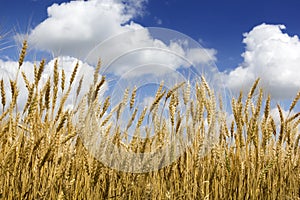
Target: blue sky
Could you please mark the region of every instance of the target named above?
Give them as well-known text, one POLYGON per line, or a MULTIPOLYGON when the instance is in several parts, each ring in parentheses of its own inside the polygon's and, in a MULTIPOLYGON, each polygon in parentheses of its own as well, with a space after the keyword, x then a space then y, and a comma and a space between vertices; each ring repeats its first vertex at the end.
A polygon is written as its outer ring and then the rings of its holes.
MULTIPOLYGON (((203 64, 211 62, 215 63, 221 72, 226 86, 234 92, 249 88, 257 77, 262 77, 262 87, 275 98, 282 99, 292 99, 300 88, 300 81, 298 77, 300 73, 300 43, 299 39, 300 31, 300 0, 271 0, 265 1, 251 0, 231 0, 227 1, 207 0, 101 0, 78 1, 46 0, 0 0, 0 33, 6 36, 0 42, 0 48, 15 44, 15 38, 28 38, 30 49, 35 49, 33 57, 28 57, 28 66, 32 64, 34 57, 42 52, 52 52, 52 56, 65 56, 62 60, 67 63, 74 63, 74 57, 83 60, 94 45, 125 30, 130 30, 138 36, 127 35, 125 39, 137 40, 131 43, 118 46, 112 43, 110 47, 115 46, 110 52, 101 52, 109 55, 115 52, 124 50, 129 47, 139 47, 141 41, 150 46, 162 46, 167 50, 173 51, 188 58, 192 61, 203 64), (171 45, 156 43, 143 32, 151 29, 147 27, 162 27, 180 32, 199 42, 210 57, 206 58, 203 53, 196 48, 192 51, 182 48, 178 42, 171 45), (143 31, 135 32, 138 28, 143 31)), ((4 78, 4 73, 14 73, 6 69, 18 58, 18 48, 10 48, 0 51, 1 68, 6 70, 0 72, 4 78)), ((123 70, 114 71, 117 76, 129 70, 128 65, 133 64, 141 64, 144 53, 134 61, 128 59, 123 61, 128 63, 123 70)), ((175 61, 155 54, 151 54, 156 62, 161 62, 165 65, 175 61)), ((47 61, 52 61, 50 56, 47 61)), ((43 53, 42 56, 48 55, 43 53)))
POLYGON ((266 0, 262 1, 256 0, 231 0, 227 1, 213 0, 190 0, 186 1, 180 0, 161 1, 155 0, 149 2, 149 15, 139 21, 147 26, 155 26, 155 19, 153 22, 153 17, 158 17, 164 23, 160 26, 177 30, 184 33, 197 40, 200 38, 205 46, 217 49, 218 53, 218 66, 224 68, 232 68, 237 66, 242 60, 240 55, 244 50, 244 45, 242 45, 243 33, 250 31, 253 27, 262 23, 281 24, 285 24, 289 33, 300 35, 300 28, 299 24, 300 14, 299 10, 300 6, 300 1, 294 0, 283 1, 281 0, 266 0))
MULTIPOLYGON (((243 33, 250 31, 253 27, 262 23, 279 24, 284 24, 287 28, 286 32, 292 35, 296 34, 300 36, 300 28, 299 24, 300 14, 299 10, 300 6, 300 1, 294 0, 268 0, 264 1, 252 0, 232 0, 228 1, 212 0, 149 0, 144 9, 144 14, 133 19, 135 21, 147 27, 157 26, 176 30, 186 34, 196 40, 206 47, 213 48, 218 51, 217 57, 218 59, 217 66, 222 70, 235 67, 243 60, 241 56, 244 50, 244 44, 242 43, 243 33)), ((16 32, 25 32, 37 25, 47 18, 47 8, 54 3, 71 2, 62 0, 1 0, 0 17, 1 33, 11 31, 12 35, 16 32)))

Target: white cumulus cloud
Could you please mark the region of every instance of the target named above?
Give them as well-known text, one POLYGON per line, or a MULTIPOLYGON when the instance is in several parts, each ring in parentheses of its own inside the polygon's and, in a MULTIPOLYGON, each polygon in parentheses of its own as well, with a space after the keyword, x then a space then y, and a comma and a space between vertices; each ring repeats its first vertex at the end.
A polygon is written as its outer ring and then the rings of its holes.
MULTIPOLYGON (((28 37, 29 43, 37 49, 51 52, 56 56, 69 56, 84 60, 91 64, 95 64, 100 57, 102 60, 103 67, 115 63, 119 64, 111 66, 109 71, 114 73, 120 75, 134 67, 145 64, 153 63, 153 66, 160 64, 175 69, 187 64, 182 58, 188 59, 193 65, 204 64, 216 60, 216 50, 194 47, 190 49, 185 48, 185 43, 181 41, 165 41, 152 37, 149 29, 132 21, 137 16, 143 14, 144 6, 147 1, 143 0, 91 0, 87 1, 73 1, 66 3, 58 4, 54 4, 47 9, 48 17, 31 31, 28 37)), ((149 70, 158 74, 163 73, 165 68, 158 70, 149 70)), ((162 31, 160 36, 166 38, 166 33, 162 31)))
POLYGON ((237 68, 225 75, 226 84, 232 91, 237 92, 244 89, 248 89, 253 83, 256 78, 261 77, 261 84, 265 90, 267 92, 271 94, 273 98, 282 99, 293 98, 299 89, 300 91, 300 81, 299 77, 300 71, 300 42, 297 35, 291 36, 284 32, 286 27, 283 25, 278 25, 262 24, 253 28, 249 33, 245 33, 243 42, 246 46, 245 52, 242 54, 244 61, 237 68))

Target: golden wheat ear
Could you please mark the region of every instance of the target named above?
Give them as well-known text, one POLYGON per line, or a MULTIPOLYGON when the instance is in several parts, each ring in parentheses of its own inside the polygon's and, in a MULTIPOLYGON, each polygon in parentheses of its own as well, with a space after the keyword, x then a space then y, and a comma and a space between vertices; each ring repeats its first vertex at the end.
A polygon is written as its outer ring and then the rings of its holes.
POLYGON ((20 54, 18 64, 19 62, 19 70, 20 68, 23 64, 27 50, 27 46, 28 48, 27 44, 27 40, 24 40, 23 43, 22 48, 20 54))
POLYGON ((134 106, 136 96, 137 88, 135 85, 131 95, 130 102, 130 111, 134 106))
POLYGON ((289 111, 290 112, 293 110, 297 103, 300 99, 300 91, 299 91, 293 101, 290 106, 289 111))
POLYGON ((1 93, 1 97, 2 109, 4 113, 4 109, 6 104, 6 94, 4 86, 4 82, 2 78, 0 83, 1 93))

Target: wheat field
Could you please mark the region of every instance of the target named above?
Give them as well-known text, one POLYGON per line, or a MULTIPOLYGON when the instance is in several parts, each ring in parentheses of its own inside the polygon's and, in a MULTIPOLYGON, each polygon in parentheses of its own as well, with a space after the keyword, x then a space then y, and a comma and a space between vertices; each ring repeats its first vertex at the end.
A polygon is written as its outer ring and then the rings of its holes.
MULTIPOLYGON (((94 157, 86 147, 74 121, 75 110, 64 109, 64 105, 72 87, 79 66, 75 65, 71 78, 66 80, 63 71, 58 70, 57 61, 53 67, 53 78, 49 77, 47 82, 39 87, 39 83, 45 66, 44 60, 32 70, 34 74, 34 81, 30 82, 22 69, 27 46, 26 40, 20 55, 18 75, 22 77, 28 91, 27 102, 22 110, 18 110, 18 93, 17 80, 12 80, 8 83, 1 81, 0 150, 0 199, 192 199, 300 199, 300 135, 299 130, 300 112, 292 112, 300 98, 300 91, 290 106, 288 117, 284 117, 282 108, 278 105, 277 107, 281 122, 277 125, 270 112, 271 97, 263 98, 263 91, 258 86, 259 78, 247 94, 240 93, 239 98, 231 100, 231 108, 234 118, 230 122, 225 116, 221 103, 204 79, 193 89, 180 84, 167 91, 159 88, 150 108, 135 116, 135 88, 130 88, 116 109, 108 110, 110 100, 108 98, 96 105, 98 109, 97 117, 102 120, 101 126, 111 134, 106 134, 107 140, 113 138, 113 142, 128 151, 144 153, 149 152, 167 143, 164 139, 169 134, 178 134, 185 131, 194 138, 193 142, 180 157, 170 164, 159 169, 141 173, 123 172, 107 166, 94 157), (120 130, 110 116, 122 114, 122 106, 131 109, 134 116, 128 122, 128 127, 133 126, 137 133, 143 123, 150 116, 155 132, 155 136, 141 140, 132 140, 127 143, 122 142, 120 130), (200 154, 208 130, 205 123, 211 127, 217 123, 218 141, 214 143, 206 154, 200 154), (170 112, 160 123, 160 101, 170 112), (184 113, 180 112, 177 99, 182 99, 186 108, 184 113), (58 99, 57 93, 60 88, 64 92, 62 98, 58 99), (192 92, 196 94, 196 102, 189 99, 192 92), (4 90, 9 83, 10 92, 4 90), (254 101, 254 93, 259 94, 254 101), (10 95, 11 101, 7 102, 10 95), (179 90, 185 91, 179 94, 179 90)), ((98 94, 105 81, 104 77, 98 82, 99 66, 95 68, 94 85, 89 91, 89 105, 98 100, 98 94)), ((78 96, 80 92, 80 85, 76 88, 78 96)))

